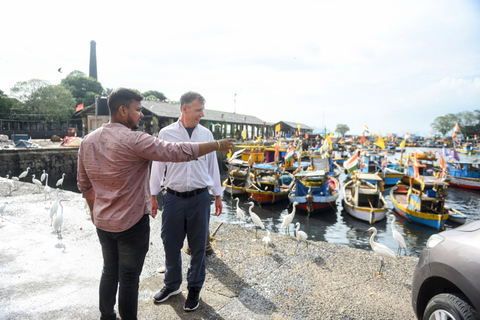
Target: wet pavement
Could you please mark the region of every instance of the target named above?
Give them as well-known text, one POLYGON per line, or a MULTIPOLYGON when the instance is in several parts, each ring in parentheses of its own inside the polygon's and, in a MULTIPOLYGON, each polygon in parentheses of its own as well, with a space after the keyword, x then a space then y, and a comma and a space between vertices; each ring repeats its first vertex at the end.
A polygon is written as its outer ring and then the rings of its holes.
MULTIPOLYGON (((415 319, 410 300, 411 282, 417 258, 403 257, 395 261, 387 260, 383 277, 376 276, 381 260, 369 250, 355 249, 322 242, 309 242, 308 250, 292 236, 271 233, 272 243, 266 249, 261 239, 267 234, 263 230, 258 232, 258 238, 254 240, 254 229, 224 223, 215 235, 214 254, 207 257, 207 278, 201 293, 200 307, 194 312, 188 313, 183 310, 186 293, 186 283, 182 284, 183 293, 160 304, 153 304, 152 296, 163 286, 163 275, 157 271, 163 266, 164 253, 160 235, 161 219, 151 219, 151 245, 141 277, 138 319, 415 319)), ((99 319, 98 302, 98 287, 102 264, 101 250, 95 230, 80 194, 60 190, 60 197, 69 201, 63 202, 64 218, 61 241, 51 230, 49 211, 54 199, 54 194, 46 201, 43 192, 33 192, 32 183, 20 183, 19 188, 8 195, 4 185, 0 181, 0 206, 8 202, 0 223, 0 319, 99 319)), ((183 253, 184 278, 190 257, 183 253)), ((211 231, 220 223, 212 214, 211 231)))

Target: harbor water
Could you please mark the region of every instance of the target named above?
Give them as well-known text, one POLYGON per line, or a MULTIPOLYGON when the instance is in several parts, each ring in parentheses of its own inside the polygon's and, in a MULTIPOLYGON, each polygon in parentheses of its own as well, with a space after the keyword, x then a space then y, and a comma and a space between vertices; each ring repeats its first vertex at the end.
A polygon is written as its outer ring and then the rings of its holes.
MULTIPOLYGON (((305 211, 297 210, 293 222, 289 227, 288 234, 295 236, 295 223, 300 222, 302 230, 308 234, 308 239, 314 241, 324 241, 345 246, 370 250, 369 238, 372 233, 366 232, 371 225, 350 216, 342 207, 342 194, 339 196, 336 208, 327 212, 314 213, 309 216, 305 211)), ((389 193, 390 189, 385 189, 384 195, 389 205, 390 211, 396 215, 395 227, 404 237, 407 244, 407 255, 418 257, 423 249, 429 237, 438 231, 406 220, 394 212, 389 193)), ((449 186, 446 204, 466 215, 468 222, 480 219, 478 208, 480 207, 480 191, 458 188, 449 186)), ((277 204, 259 206, 255 205, 252 210, 261 218, 267 230, 277 233, 287 233, 287 229, 280 229, 284 216, 292 211, 292 205, 286 200, 277 204)), ((211 216, 212 221, 223 221, 233 224, 243 225, 236 215, 236 201, 229 195, 224 193, 222 197, 223 203, 223 213, 219 217, 211 216)), ((396 253, 398 247, 392 235, 391 224, 391 219, 387 214, 387 218, 374 224, 378 231, 377 241, 387 246, 396 253)), ((244 210, 246 217, 245 227, 253 229, 255 227, 248 214, 250 205, 247 196, 241 196, 239 203, 239 207, 244 210)), ((416 150, 436 152, 442 153, 442 149, 426 148, 406 148, 405 154, 412 153, 416 150)), ((480 161, 480 155, 473 155, 459 154, 462 161, 480 161)), ((347 176, 342 172, 339 179, 342 185, 347 176)), ((393 155, 389 155, 389 159, 400 158, 400 152, 393 155)), ((447 230, 457 226, 446 223, 447 230)), ((214 212, 214 204, 212 204, 212 212, 214 212)))

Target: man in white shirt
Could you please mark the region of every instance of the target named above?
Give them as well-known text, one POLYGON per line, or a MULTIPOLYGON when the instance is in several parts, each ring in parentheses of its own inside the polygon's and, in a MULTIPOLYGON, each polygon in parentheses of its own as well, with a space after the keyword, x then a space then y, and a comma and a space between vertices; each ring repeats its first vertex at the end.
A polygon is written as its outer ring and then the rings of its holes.
MULTIPOLYGON (((186 235, 191 254, 191 259, 187 275, 188 288, 189 292, 183 310, 194 311, 199 306, 199 294, 205 279, 205 253, 209 228, 210 204, 210 194, 215 196, 215 215, 220 215, 222 211, 221 195, 224 189, 221 183, 216 153, 210 153, 188 163, 156 162, 152 164, 150 183, 153 209, 155 213, 158 207, 156 196, 161 189, 162 183, 165 177, 164 186, 168 189, 163 200, 162 223, 161 233, 165 252, 165 269, 164 288, 154 295, 154 302, 163 302, 171 296, 181 292, 180 286, 182 281, 181 250, 186 235)), ((171 142, 200 142, 213 141, 213 134, 207 129, 198 123, 203 116, 205 100, 200 94, 193 92, 186 92, 180 99, 182 115, 178 121, 162 129, 159 133, 159 139, 171 142)))

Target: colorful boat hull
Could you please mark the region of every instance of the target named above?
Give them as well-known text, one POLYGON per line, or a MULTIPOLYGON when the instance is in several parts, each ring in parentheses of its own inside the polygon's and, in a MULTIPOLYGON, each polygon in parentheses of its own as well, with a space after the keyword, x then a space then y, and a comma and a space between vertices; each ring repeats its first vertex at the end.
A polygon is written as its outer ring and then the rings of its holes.
POLYGON ((408 208, 408 194, 406 190, 397 192, 398 186, 391 188, 390 193, 391 199, 395 209, 400 215, 409 220, 419 224, 433 228, 439 230, 444 230, 444 224, 450 215, 446 214, 440 214, 426 213, 414 210, 408 208))

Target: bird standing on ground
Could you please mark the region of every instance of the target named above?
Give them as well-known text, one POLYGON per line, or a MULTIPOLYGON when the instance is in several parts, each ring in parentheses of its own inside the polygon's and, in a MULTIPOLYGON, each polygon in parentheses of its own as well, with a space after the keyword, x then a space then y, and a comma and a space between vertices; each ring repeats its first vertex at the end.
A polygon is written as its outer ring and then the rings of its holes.
POLYGON ((249 202, 250 205, 249 210, 249 211, 252 221, 255 225, 255 237, 256 239, 257 231, 257 226, 261 228, 261 229, 265 229, 264 225, 258 215, 253 212, 252 208, 254 207, 254 203, 253 202, 249 202))
POLYGON ((6 175, 6 178, 5 182, 7 186, 8 189, 9 187, 9 191, 8 195, 11 195, 12 191, 13 188, 14 190, 14 184, 13 180, 11 180, 9 179, 9 175, 6 175))
POLYGON ((30 167, 27 167, 26 171, 22 172, 19 176, 19 179, 25 178, 27 176, 30 169, 30 167))
POLYGON ((373 233, 370 238, 370 244, 374 252, 375 253, 380 256, 381 260, 381 264, 380 269, 377 273, 378 275, 382 275, 381 271, 384 267, 384 259, 382 258, 387 258, 396 260, 397 258, 393 251, 389 249, 389 248, 382 244, 375 242, 374 239, 377 234, 377 230, 375 227, 371 227, 366 231, 370 232, 374 232, 373 233))
POLYGON ((54 230, 57 234, 59 240, 62 240, 61 231, 63 223, 63 207, 62 202, 67 201, 69 200, 59 200, 58 203, 61 209, 59 213, 57 210, 57 214, 56 214, 54 219, 53 220, 53 226, 54 230))
POLYGON ((45 179, 47 174, 46 173, 44 169, 43 172, 44 173, 42 173, 40 181, 43 182, 45 179))
MULTIPOLYGON (((304 231, 300 231, 300 224, 298 221, 296 224, 296 239, 298 240, 297 244, 297 248, 300 241, 304 241, 306 244, 306 249, 308 249, 308 244, 307 240, 308 236, 304 231)), ((296 249, 295 250, 296 252, 296 249)))
POLYGON ((271 231, 267 231, 267 235, 262 238, 263 243, 264 241, 264 247, 265 245, 264 251, 268 253, 269 255, 270 253, 266 251, 271 241, 270 232, 271 231))
POLYGON ((40 187, 44 185, 37 179, 35 179, 35 174, 33 174, 32 177, 32 181, 35 185, 34 189, 33 190, 37 189, 40 190, 40 187))
POLYGON ((62 176, 62 178, 57 181, 56 184, 57 188, 58 186, 62 187, 63 185, 65 173, 63 173, 62 176))
POLYGON ((52 226, 53 220, 53 218, 57 212, 58 208, 59 200, 59 192, 57 188, 56 191, 56 199, 51 208, 50 209, 50 217, 51 221, 50 225, 52 226))
POLYGON ((2 222, 3 220, 3 214, 5 210, 8 203, 9 202, 3 202, 5 203, 1 206, 0 207, 0 211, 2 218, 2 222))
POLYGON ((48 179, 49 175, 47 173, 46 175, 46 180, 44 188, 45 198, 45 202, 47 199, 47 195, 49 198, 51 190, 51 189, 48 185, 48 179))
POLYGON ((293 209, 291 213, 285 216, 284 215, 283 221, 280 227, 281 228, 287 228, 286 232, 289 233, 289 226, 292 222, 294 217, 295 217, 296 207, 298 204, 298 202, 294 202, 293 205, 293 209))
POLYGON ((239 197, 235 198, 236 202, 236 212, 239 219, 245 224, 245 219, 244 212, 239 206, 239 198, 237 198, 239 197))
POLYGON ((402 249, 404 249, 405 253, 406 256, 407 254, 406 248, 407 250, 407 248, 404 237, 396 230, 395 226, 395 222, 396 218, 395 215, 391 214, 392 221, 391 223, 391 227, 393 235, 393 237, 399 246, 397 251, 397 255, 399 255, 400 254, 402 249))
POLYGON ((11 178, 14 183, 14 189, 16 190, 18 189, 18 185, 19 177, 14 176, 11 178))

